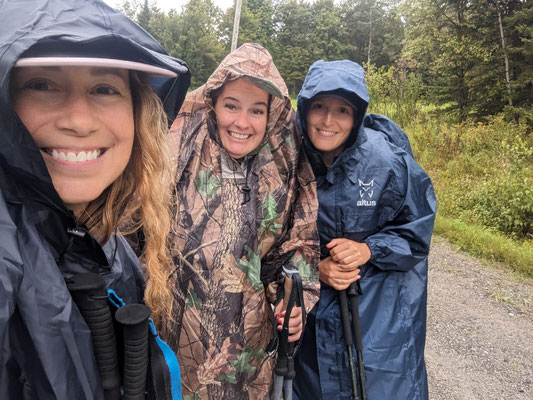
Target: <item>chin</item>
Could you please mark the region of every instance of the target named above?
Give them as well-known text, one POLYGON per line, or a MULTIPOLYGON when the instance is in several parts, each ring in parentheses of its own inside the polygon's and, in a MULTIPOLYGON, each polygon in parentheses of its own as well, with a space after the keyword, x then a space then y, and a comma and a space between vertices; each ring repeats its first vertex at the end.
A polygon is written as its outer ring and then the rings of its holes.
POLYGON ((84 208, 91 202, 97 199, 101 195, 103 191, 98 191, 87 193, 87 191, 77 192, 67 191, 69 192, 62 191, 58 191, 59 195, 63 201, 70 209, 79 208, 84 208))

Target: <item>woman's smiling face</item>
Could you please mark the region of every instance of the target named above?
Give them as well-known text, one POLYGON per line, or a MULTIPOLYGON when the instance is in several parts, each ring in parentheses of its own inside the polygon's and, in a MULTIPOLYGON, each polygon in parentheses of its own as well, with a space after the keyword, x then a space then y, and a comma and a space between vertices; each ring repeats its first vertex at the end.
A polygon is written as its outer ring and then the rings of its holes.
POLYGON ((60 197, 75 212, 84 208, 90 201, 94 200, 121 175, 127 165, 131 155, 134 137, 134 118, 128 71, 123 69, 90 67, 25 67, 13 69, 11 92, 13 108, 30 133, 40 150, 52 179, 53 184, 60 197))
POLYGON ((268 113, 269 94, 245 79, 238 79, 225 84, 222 91, 216 100, 215 109, 218 133, 223 147, 234 159, 239 159, 245 156, 257 148, 265 136, 268 113))
POLYGON ((327 166, 331 165, 335 157, 343 151, 345 142, 349 138, 354 122, 354 109, 345 101, 335 96, 319 96, 312 99, 306 119, 308 136, 315 147, 322 153, 322 157, 327 166))

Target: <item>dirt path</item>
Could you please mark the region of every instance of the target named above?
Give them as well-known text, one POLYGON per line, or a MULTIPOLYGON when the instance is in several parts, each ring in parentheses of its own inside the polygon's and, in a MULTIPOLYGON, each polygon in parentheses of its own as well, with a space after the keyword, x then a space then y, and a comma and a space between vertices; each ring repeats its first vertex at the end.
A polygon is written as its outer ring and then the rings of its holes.
POLYGON ((517 282, 510 274, 483 266, 479 260, 453 250, 447 242, 438 237, 434 237, 429 263, 430 267, 428 303, 428 326, 426 348, 426 359, 429 381, 430 400, 523 400, 533 400, 533 288, 531 284, 517 282))

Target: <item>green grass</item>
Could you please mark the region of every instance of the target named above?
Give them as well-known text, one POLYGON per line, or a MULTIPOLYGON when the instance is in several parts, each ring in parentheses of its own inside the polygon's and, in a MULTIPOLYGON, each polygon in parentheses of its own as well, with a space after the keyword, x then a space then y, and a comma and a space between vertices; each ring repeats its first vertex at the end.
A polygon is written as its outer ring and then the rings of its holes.
POLYGON ((530 241, 521 241, 513 240, 498 232, 489 230, 486 228, 465 223, 459 220, 437 215, 434 232, 446 238, 460 248, 473 255, 486 260, 502 262, 510 269, 515 272, 521 277, 529 280, 533 278, 533 243, 530 241))
MULTIPOLYGON (((493 116, 488 124, 471 122, 462 124, 450 124, 429 113, 435 109, 434 104, 419 109, 422 114, 405 126, 415 153, 415 157, 432 179, 437 193, 439 212, 435 224, 435 233, 445 238, 459 248, 494 265, 513 271, 521 279, 533 281, 533 242, 530 234, 511 229, 503 230, 513 221, 512 227, 529 223, 531 194, 528 190, 531 174, 531 140, 524 125, 516 126, 504 121, 501 116, 493 116), (510 186, 515 181, 521 184, 510 186)), ((290 101, 296 110, 296 98, 290 101)))

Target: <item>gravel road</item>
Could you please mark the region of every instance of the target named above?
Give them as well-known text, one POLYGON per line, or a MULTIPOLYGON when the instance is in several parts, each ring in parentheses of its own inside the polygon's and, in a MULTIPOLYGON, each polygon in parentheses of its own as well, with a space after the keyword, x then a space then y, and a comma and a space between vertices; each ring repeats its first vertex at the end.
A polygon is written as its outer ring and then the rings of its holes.
POLYGON ((483 265, 481 261, 453 249, 450 244, 441 238, 434 236, 429 261, 429 275, 427 337, 425 354, 428 373, 430 400, 533 400, 533 284, 520 282, 510 274, 500 269, 494 269, 483 265))

